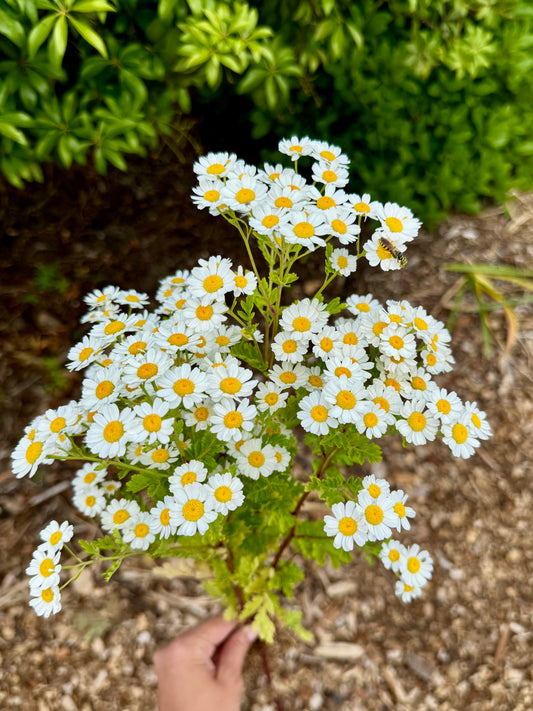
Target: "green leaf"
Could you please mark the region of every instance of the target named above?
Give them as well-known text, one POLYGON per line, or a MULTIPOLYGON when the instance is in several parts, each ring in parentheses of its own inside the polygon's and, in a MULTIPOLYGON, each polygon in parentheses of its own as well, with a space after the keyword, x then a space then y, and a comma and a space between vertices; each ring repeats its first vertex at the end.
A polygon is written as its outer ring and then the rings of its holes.
POLYGON ((0 7, 0 35, 3 35, 19 48, 21 49, 24 44, 26 35, 22 24, 9 15, 0 7))
POLYGON ((69 16, 69 20, 74 27, 87 43, 96 49, 100 54, 102 56, 107 59, 108 55, 106 46, 99 34, 95 32, 85 20, 78 20, 71 16, 69 16))
POLYGON ((51 31, 56 21, 57 15, 49 15, 41 20, 37 25, 33 27, 28 36, 28 53, 30 58, 34 57, 39 48, 47 38, 51 31))
POLYGON ((12 125, 7 123, 3 123, 0 119, 0 134, 1 134, 19 144, 26 146, 28 145, 28 141, 25 136, 24 133, 12 125))
POLYGON ((51 38, 48 44, 48 51, 51 64, 55 66, 61 66, 66 49, 68 37, 68 27, 66 18, 64 15, 60 15, 57 20, 53 30, 51 38))
POLYGON ((80 0, 79 2, 75 2, 71 9, 75 12, 87 13, 94 12, 116 12, 116 8, 104 0, 80 0))

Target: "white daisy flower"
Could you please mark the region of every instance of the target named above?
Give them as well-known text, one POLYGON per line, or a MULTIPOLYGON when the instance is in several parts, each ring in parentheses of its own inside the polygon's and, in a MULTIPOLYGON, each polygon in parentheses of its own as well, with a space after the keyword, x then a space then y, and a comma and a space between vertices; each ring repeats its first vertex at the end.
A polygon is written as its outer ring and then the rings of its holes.
POLYGON ((271 186, 269 193, 269 202, 273 202, 273 207, 283 211, 281 214, 288 215, 288 210, 292 210, 295 206, 300 209, 303 207, 307 199, 307 190, 298 189, 294 190, 294 186, 290 185, 284 186, 279 184, 271 186))
POLYGON ((105 496, 110 496, 117 492, 122 486, 122 483, 116 480, 103 480, 101 488, 105 496))
POLYGON ((316 186, 310 186, 308 190, 308 200, 312 202, 317 209, 324 211, 341 208, 346 204, 348 197, 344 191, 339 189, 334 185, 325 185, 321 191, 316 186))
POLYGON ((280 233, 284 238, 287 243, 301 245, 312 251, 318 246, 325 246, 326 243, 323 237, 329 233, 329 228, 322 213, 317 210, 313 212, 292 210, 289 215, 289 220, 286 226, 280 228, 280 233))
POLYGON ((312 336, 313 353, 316 357, 321 359, 330 357, 341 354, 341 335, 334 326, 325 326, 320 332, 312 336))
POLYGON ((30 587, 33 590, 38 590, 59 584, 59 576, 62 567, 59 562, 61 553, 60 549, 51 550, 46 542, 39 546, 33 553, 31 561, 25 572, 29 576, 31 576, 30 587))
POLYGON ((183 319, 189 323, 192 328, 200 333, 204 333, 213 329, 217 329, 225 322, 226 318, 225 313, 227 309, 225 302, 222 300, 213 302, 209 296, 205 296, 201 298, 190 297, 184 307, 183 312, 183 319))
POLYGON ((309 339, 299 336, 295 336, 293 332, 280 331, 276 335, 271 344, 272 350, 276 359, 281 362, 298 363, 302 361, 307 351, 309 339))
POLYGON ((360 227, 356 222, 356 215, 348 209, 332 209, 325 212, 325 219, 329 229, 329 233, 337 238, 342 245, 350 244, 356 241, 361 231, 360 227))
POLYGON ((313 366, 307 369, 307 378, 304 384, 305 388, 310 391, 316 390, 320 390, 324 387, 325 381, 320 366, 313 366))
POLYGON ((133 309, 140 309, 149 304, 150 298, 146 293, 139 292, 134 289, 127 290, 121 290, 116 298, 117 304, 128 306, 133 309))
POLYGON ((349 166, 350 161, 348 157, 343 153, 341 148, 328 143, 329 142, 315 140, 313 143, 313 147, 312 156, 319 160, 345 166, 349 166))
POLYGON ((135 550, 147 550, 152 542, 154 542, 156 534, 155 527, 152 516, 149 512, 141 512, 134 517, 131 517, 124 525, 122 531, 122 535, 124 542, 129 543, 131 548, 135 550))
POLYGON ((197 483, 192 483, 174 492, 174 498, 169 507, 171 524, 177 527, 177 535, 193 536, 197 531, 202 535, 206 532, 210 524, 217 518, 218 514, 212 507, 207 487, 197 483))
POLYGON ((248 221, 251 228, 258 234, 270 237, 274 236, 284 229, 288 229, 289 219, 289 215, 287 210, 282 207, 277 207, 272 201, 271 203, 269 194, 269 201, 260 205, 254 206, 253 212, 248 221))
POLYGON ((341 548, 346 551, 352 551, 354 547, 354 543, 359 546, 363 546, 368 540, 368 532, 366 524, 363 517, 353 501, 348 501, 345 503, 337 503, 332 506, 332 516, 328 515, 324 516, 324 530, 327 535, 335 538, 333 544, 335 548, 341 548))
POLYGON ((235 153, 221 152, 211 152, 206 155, 201 157, 194 163, 193 168, 194 172, 200 177, 207 177, 211 179, 226 177, 228 173, 235 164, 237 157, 235 153))
POLYGON ((173 494, 177 490, 181 489, 188 484, 197 483, 202 483, 206 478, 208 472, 204 464, 198 460, 191 459, 190 461, 176 468, 168 480, 170 489, 173 494))
POLYGON ((75 490, 96 485, 102 482, 106 476, 107 470, 106 468, 96 469, 96 465, 91 462, 87 462, 76 472, 72 484, 75 490))
POLYGON ((291 455, 289 451, 284 447, 280 445, 273 445, 274 455, 276 462, 275 471, 285 472, 291 461, 291 455))
POLYGON ((442 441, 449 447, 453 455, 464 459, 468 459, 475 453, 475 449, 480 446, 480 442, 474 434, 470 419, 468 414, 463 414, 454 419, 450 418, 441 425, 441 429, 443 437, 442 441))
POLYGON ((53 446, 51 442, 44 439, 37 439, 34 430, 31 435, 27 435, 22 438, 17 445, 11 455, 12 463, 12 471, 18 479, 26 475, 33 477, 40 465, 51 464, 54 460, 48 457, 52 454, 53 446))
POLYGON ((224 183, 220 180, 208 177, 199 177, 198 185, 193 188, 191 199, 198 209, 202 209, 207 208, 212 216, 219 215, 227 206, 225 199, 223 195, 224 183))
POLYGON ((391 528, 396 526, 397 518, 393 507, 394 505, 388 493, 382 493, 376 499, 366 490, 362 490, 358 496, 357 507, 366 522, 369 540, 378 541, 391 537, 391 528))
POLYGON ((214 404, 211 419, 211 431, 216 435, 219 440, 226 441, 238 441, 242 436, 242 430, 247 431, 252 430, 257 412, 255 405, 249 403, 247 399, 242 400, 237 405, 231 398, 224 398, 219 402, 214 404))
POLYGON ((267 382, 258 384, 255 396, 255 402, 257 409, 261 412, 267 411, 272 413, 285 406, 288 397, 288 393, 283 391, 279 386, 272 382, 268 381, 267 382))
POLYGON ((210 506, 217 512, 226 515, 231 511, 241 506, 244 500, 243 487, 241 480, 237 477, 233 477, 228 471, 224 473, 216 473, 210 476, 206 486, 208 493, 210 506))
POLYGON ((88 335, 83 337, 81 341, 70 349, 67 356, 69 362, 66 365, 67 369, 74 371, 82 369, 86 367, 90 364, 96 361, 102 352, 105 344, 100 338, 95 337, 92 332, 88 335))
POLYGON ((437 389, 437 385, 432 379, 431 374, 427 373, 424 368, 421 367, 410 373, 408 379, 408 387, 404 387, 403 394, 407 397, 411 398, 418 397, 424 399, 427 403, 432 397, 432 393, 437 389))
POLYGON ((239 265, 236 271, 234 271, 232 276, 233 282, 232 290, 235 296, 248 295, 253 294, 257 286, 257 278, 252 271, 245 271, 243 267, 239 265))
POLYGON ((172 496, 166 496, 163 501, 159 501, 150 511, 151 523, 150 530, 161 538, 165 539, 176 532, 177 524, 171 520, 170 513, 170 507, 174 499, 172 496))
POLYGON ((357 294, 352 294, 345 300, 349 311, 355 316, 357 317, 368 314, 377 309, 381 308, 380 302, 374 298, 372 294, 361 295, 357 294))
POLYGON ((80 404, 85 408, 89 410, 97 409, 103 404, 114 403, 124 392, 119 366, 113 365, 108 368, 104 368, 98 367, 88 372, 82 383, 82 392, 80 400, 80 404))
POLYGON ((408 208, 399 206, 398 204, 388 202, 383 205, 379 205, 376 209, 376 217, 380 221, 382 229, 396 241, 400 241, 403 243, 413 240, 417 235, 421 226, 420 220, 416 219, 408 208))
POLYGON ((181 413, 186 426, 191 427, 198 431, 206 429, 211 423, 211 418, 213 411, 213 401, 206 399, 186 410, 181 413))
MULTIPOLYGON (((366 399, 360 402, 359 413, 359 418, 356 422, 357 430, 370 439, 379 438, 386 434, 388 427, 394 425, 396 420, 393 414, 384 410, 380 404, 366 399)), ((365 398, 368 398, 368 393, 365 391, 365 398)))
POLYGON ((39 534, 42 541, 48 546, 48 550, 52 553, 62 549, 64 544, 69 542, 71 540, 73 533, 73 527, 67 520, 60 525, 57 521, 52 520, 39 534))
POLYGON ((366 219, 366 218, 377 219, 377 211, 381 204, 377 201, 372 201, 370 194, 366 193, 361 195, 355 194, 350 195, 350 204, 353 211, 358 215, 366 219))
POLYGON ((173 364, 173 360, 170 356, 158 349, 154 348, 149 348, 144 352, 132 357, 123 365, 123 380, 131 387, 136 387, 142 385, 158 382, 170 368, 173 364))
POLYGON ((134 330, 137 316, 119 313, 113 315, 113 317, 95 324, 93 326, 89 335, 100 340, 106 346, 111 344, 129 331, 134 330))
POLYGON ((486 413, 479 409, 476 402, 470 402, 468 401, 464 403, 465 413, 467 416, 467 421, 472 433, 475 437, 483 440, 488 439, 492 436, 492 432, 491 427, 487 419, 486 413))
POLYGON ((84 515, 93 517, 102 513, 107 503, 103 491, 98 486, 94 485, 75 490, 72 500, 73 505, 84 515))
POLYGON ((181 404, 188 409, 192 408, 203 400, 208 387, 208 376, 201 369, 188 363, 185 363, 177 367, 170 368, 161 378, 158 383, 159 387, 157 395, 173 408, 181 404))
POLYGON ((109 502, 101 514, 101 524, 104 531, 111 532, 115 529, 121 530, 130 519, 136 519, 141 512, 139 506, 136 501, 123 498, 119 499, 115 499, 109 502))
POLYGON ((260 203, 265 199, 268 190, 267 186, 258 180, 257 177, 246 174, 229 178, 221 191, 222 198, 229 208, 242 214, 246 214, 254 210, 255 206, 260 203))
POLYGON ((408 603, 422 595, 422 588, 410 585, 401 580, 397 580, 395 587, 395 594, 401 598, 403 602, 408 603))
POLYGON ((61 597, 58 585, 52 585, 41 589, 34 589, 30 592, 32 596, 29 602, 30 606, 33 608, 37 615, 47 618, 52 614, 58 613, 61 609, 61 597))
POLYGON ((165 418, 170 409, 170 405, 159 397, 153 399, 152 405, 148 402, 143 402, 133 408, 136 418, 132 424, 130 432, 130 441, 152 444, 156 442, 167 445, 173 432, 174 418, 165 418))
POLYGON ((405 546, 399 542, 392 539, 389 541, 383 543, 379 555, 380 559, 387 570, 391 570, 396 573, 398 573, 400 568, 400 560, 402 555, 405 555, 405 546))
POLYGON ((192 352, 199 347, 202 337, 201 335, 193 331, 183 318, 179 318, 170 319, 161 324, 158 330, 154 335, 154 341, 157 346, 171 354, 173 354, 184 351, 192 352))
POLYGON ((312 139, 307 136, 300 138, 294 135, 287 139, 280 140, 278 147, 279 152, 289 156, 293 162, 301 158, 299 157, 312 155, 314 151, 312 139))
POLYGON ((156 448, 147 448, 143 447, 140 456, 139 461, 144 465, 151 468, 155 468, 161 470, 166 470, 179 459, 179 449, 173 444, 168 444, 164 445, 158 444, 156 448))
POLYGON ((437 419, 428 409, 425 400, 418 396, 409 402, 405 402, 400 411, 400 419, 397 420, 396 425, 398 432, 404 436, 407 442, 417 445, 425 444, 428 441, 434 440, 439 429, 439 423, 437 419))
POLYGON ((270 380, 277 385, 283 390, 290 388, 298 389, 306 383, 309 373, 308 369, 304 366, 300 364, 291 364, 285 363, 281 365, 274 364, 269 374, 270 380))
POLYGON ((400 324, 391 323, 381 331, 379 347, 380 351, 385 354, 392 357, 402 357, 411 359, 415 357, 417 347, 414 335, 408 331, 406 327, 400 324))
POLYGON ((188 291, 194 297, 201 299, 206 296, 212 301, 218 301, 223 300, 226 293, 232 290, 233 285, 232 280, 233 274, 231 260, 220 256, 211 256, 208 260, 200 259, 198 265, 192 269, 188 282, 188 291))
POLYGON ((315 391, 302 398, 299 404, 299 409, 297 416, 301 423, 301 426, 307 431, 319 435, 326 435, 332 427, 337 427, 339 421, 331 415, 332 406, 325 400, 321 392, 315 391))
POLYGON ((262 476, 266 477, 270 476, 277 466, 277 461, 274 449, 270 444, 263 445, 261 439, 253 438, 243 443, 236 456, 236 460, 238 469, 244 475, 256 480, 262 476))
MULTIPOLYGON (((373 366, 369 361, 360 363, 352 356, 348 357, 342 356, 341 357, 333 356, 324 360, 326 368, 323 374, 325 382, 345 377, 353 384, 362 386, 368 377, 367 371, 373 366)), ((366 352, 361 348, 357 350, 353 348, 353 353, 356 353, 362 359, 367 358, 366 352)))
POLYGON ((312 177, 313 181, 328 185, 334 185, 339 188, 341 188, 347 185, 349 181, 349 174, 347 169, 343 166, 330 163, 326 161, 321 160, 314 163, 312 167, 312 177))
POLYGON ((241 399, 252 395, 257 381, 252 377, 254 372, 230 361, 227 361, 223 367, 212 368, 207 377, 207 382, 206 389, 210 396, 215 402, 224 398, 230 398, 241 399))
POLYGON ((384 478, 378 478, 374 475, 368 475, 363 478, 362 482, 363 490, 367 491, 370 496, 374 499, 378 499, 381 494, 390 494, 390 485, 384 478))
POLYGON ((123 456, 126 451, 126 444, 131 441, 131 430, 135 420, 135 415, 132 409, 126 407, 120 412, 116 404, 102 406, 100 411, 95 414, 86 435, 86 444, 93 453, 102 458, 111 458, 123 456))
MULTIPOLYGON (((384 247, 381 240, 384 235, 377 229, 370 239, 363 244, 363 248, 365 251, 365 256, 369 264, 374 267, 379 266, 383 271, 398 270, 403 266, 393 254, 393 253, 384 247)), ((394 242, 392 246, 402 251, 403 246, 394 242)))
POLYGON ((357 381, 342 374, 340 377, 334 377, 327 381, 322 392, 322 396, 328 407, 330 415, 342 424, 357 423, 361 418, 361 407, 366 394, 364 387, 357 381))
POLYGON ((285 331, 293 333, 295 337, 310 338, 312 334, 319 333, 327 323, 329 316, 325 306, 316 299, 311 300, 307 298, 292 304, 284 309, 280 321, 280 328, 285 331))
POLYGON ((464 409, 463 403, 456 393, 447 391, 446 389, 438 387, 430 391, 427 400, 427 406, 429 411, 434 415, 440 419, 443 423, 457 419, 463 413, 464 409))
POLYGON ((332 251, 330 259, 330 265, 333 270, 342 276, 346 277, 355 272, 357 268, 357 256, 349 253, 348 250, 341 248, 337 248, 332 251))
POLYGON ((420 549, 418 543, 406 548, 404 555, 400 557, 400 572, 402 581, 410 586, 423 587, 432 576, 433 566, 433 562, 428 552, 420 549))
MULTIPOLYGON (((135 356, 146 352, 148 348, 158 346, 156 335, 149 330, 142 330, 134 333, 123 338, 120 343, 116 343, 113 347, 112 353, 114 358, 118 361, 128 360, 131 356, 135 356)), ((93 365, 90 370, 91 378, 95 372, 93 365)))
POLYGON ((398 518, 396 529, 399 533, 403 529, 410 530, 410 525, 409 518, 415 517, 416 513, 413 508, 405 505, 408 497, 402 490, 396 490, 389 495, 394 504, 394 511, 398 518))
POLYGON ((381 380, 375 379, 366 389, 366 398, 373 403, 379 405, 384 412, 394 415, 399 414, 403 403, 398 391, 393 386, 388 386, 381 380))

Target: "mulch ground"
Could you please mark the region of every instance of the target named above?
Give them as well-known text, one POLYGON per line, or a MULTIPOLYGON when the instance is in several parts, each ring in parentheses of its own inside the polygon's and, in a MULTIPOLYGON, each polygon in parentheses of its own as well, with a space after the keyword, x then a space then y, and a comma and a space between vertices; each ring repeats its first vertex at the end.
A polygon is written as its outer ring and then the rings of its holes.
MULTIPOLYGON (((62 369, 69 348, 84 332, 78 325, 84 293, 110 283, 154 293, 159 279, 180 267, 192 267, 198 258, 220 253, 245 264, 237 235, 220 220, 195 209, 190 202, 193 150, 183 145, 183 163, 167 151, 150 160, 135 162, 127 174, 112 172, 105 179, 87 170, 51 171, 44 186, 32 185, 22 192, 0 185, 0 412, 2 435, 0 450, 0 708, 30 711, 139 711, 155 707, 155 681, 151 661, 154 648, 218 609, 184 565, 175 575, 141 558, 126 563, 109 585, 95 571, 87 572, 63 594, 64 610, 53 620, 38 619, 28 606, 25 570, 41 529, 51 518, 72 520, 80 537, 90 538, 97 530, 70 505, 67 466, 47 471, 47 479, 16 480, 10 472, 9 454, 31 418, 78 395, 80 376, 62 369)), ((533 315, 531 307, 519 306, 519 335, 512 348, 506 348, 506 322, 501 312, 492 312, 491 321, 496 339, 494 355, 486 358, 477 314, 461 313, 452 332, 456 369, 438 380, 466 400, 475 400, 487 413, 495 435, 469 461, 454 459, 441 442, 403 449, 399 438, 383 439, 384 461, 370 469, 406 491, 418 515, 404 543, 418 542, 432 553, 437 567, 422 599, 405 606, 393 593, 393 577, 358 558, 340 570, 306 564, 307 576, 291 603, 303 609, 305 624, 316 636, 309 646, 282 632, 270 652, 273 688, 286 709, 369 711, 456 711, 529 711, 533 708, 532 549, 530 536, 533 484, 530 449, 533 436, 533 315)), ((533 195, 519 195, 505 209, 490 207, 479 216, 452 216, 432 234, 423 233, 409 249, 409 266, 394 276, 367 270, 337 286, 337 295, 370 290, 381 299, 406 298, 446 321, 457 275, 444 271, 444 262, 500 263, 528 269, 533 263, 533 195)), ((275 711, 275 702, 263 675, 259 653, 252 649, 247 667, 245 711, 275 711)), ((298 295, 311 294, 317 265, 311 260, 303 269, 298 295)))

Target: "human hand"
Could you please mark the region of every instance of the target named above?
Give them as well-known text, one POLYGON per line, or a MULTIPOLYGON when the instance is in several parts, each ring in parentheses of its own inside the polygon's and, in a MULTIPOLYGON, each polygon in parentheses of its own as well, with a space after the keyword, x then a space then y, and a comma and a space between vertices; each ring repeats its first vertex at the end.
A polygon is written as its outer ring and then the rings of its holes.
POLYGON ((154 666, 158 681, 158 697, 159 711, 240 711, 240 698, 243 687, 242 669, 246 653, 257 635, 249 626, 234 631, 237 624, 218 617, 203 622, 176 638, 165 647, 157 650, 154 655, 154 666))

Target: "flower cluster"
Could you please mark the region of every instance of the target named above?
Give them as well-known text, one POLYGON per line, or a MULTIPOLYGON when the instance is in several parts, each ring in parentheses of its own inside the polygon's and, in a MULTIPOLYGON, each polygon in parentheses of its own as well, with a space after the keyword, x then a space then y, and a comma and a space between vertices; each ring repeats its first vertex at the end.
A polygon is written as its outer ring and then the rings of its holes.
MULTIPOLYGON (((298 258, 324 244, 330 269, 324 287, 338 274, 348 273, 362 256, 386 269, 398 269, 405 260, 401 252, 416 235, 420 224, 405 207, 371 201, 369 195, 346 194, 348 160, 336 146, 296 137, 280 143, 280 150, 293 158, 311 156, 313 185, 292 168, 265 165, 260 171, 227 153, 209 154, 194 165, 200 181, 193 198, 197 205, 222 215, 238 228, 249 250, 250 238, 256 240, 270 267, 270 280, 261 278, 250 250, 251 271, 219 255, 201 260, 190 270, 181 269, 161 282, 151 311, 149 295, 110 286, 86 296, 88 333, 68 354, 68 369, 85 370, 80 399, 39 416, 27 428, 12 457, 15 476, 34 475, 38 467, 62 458, 85 461, 73 478, 73 502, 82 514, 98 518, 102 531, 116 536, 133 551, 151 551, 151 546, 217 531, 222 542, 224 519, 234 524, 250 497, 256 510, 263 480, 288 481, 298 442, 293 428, 299 425, 311 437, 326 437, 336 432, 368 441, 396 432, 415 446, 440 437, 456 457, 469 458, 491 430, 479 407, 438 386, 433 377, 451 370, 453 363, 448 330, 421 307, 391 300, 382 305, 372 294, 353 294, 337 308, 322 301, 321 288, 315 296, 281 306, 281 284, 290 283, 290 268, 298 258), (375 220, 380 224, 361 249, 359 238, 363 219, 375 220), (342 245, 356 243, 356 254, 331 247, 334 238, 342 245)), ((417 596, 433 570, 430 556, 415 545, 407 548, 392 540, 392 532, 409 529, 414 510, 406 505, 407 495, 401 490, 391 491, 387 481, 367 475, 342 503, 334 503, 322 526, 324 544, 347 552, 357 546, 375 554, 398 576, 397 592, 405 602, 417 596)), ((72 527, 51 523, 43 532, 45 543, 37 549, 30 569, 33 606, 40 615, 59 610, 59 549, 72 535, 72 527)), ((288 500, 279 556, 294 535, 291 514, 299 512, 307 493, 293 504, 288 500)), ((337 450, 333 447, 325 459, 331 463, 337 450)), ((325 466, 316 479, 328 475, 325 466)), ((249 520, 241 530, 250 531, 249 520)))

